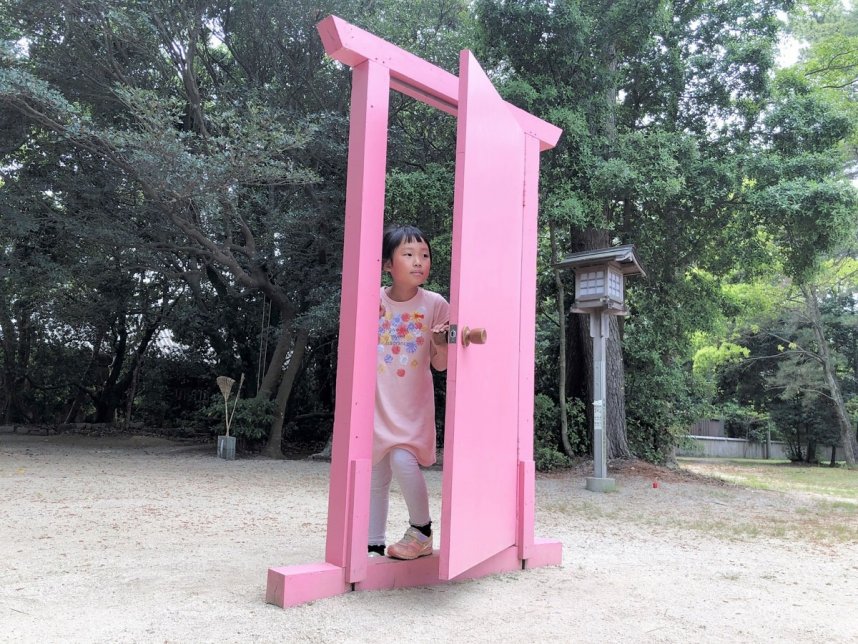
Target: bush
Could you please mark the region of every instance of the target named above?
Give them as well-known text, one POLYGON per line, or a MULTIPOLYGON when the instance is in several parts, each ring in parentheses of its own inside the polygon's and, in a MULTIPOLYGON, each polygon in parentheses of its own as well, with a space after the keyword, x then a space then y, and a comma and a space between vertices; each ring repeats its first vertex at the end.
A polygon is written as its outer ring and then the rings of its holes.
MULTIPOLYGON (((275 411, 275 401, 257 398, 239 399, 236 404, 233 398, 229 402, 229 412, 232 416, 230 435, 250 441, 258 441, 267 437, 275 411), (235 410, 233 416, 233 406, 234 402, 235 410)), ((212 425, 213 432, 217 434, 225 434, 224 405, 223 396, 213 396, 211 404, 202 411, 203 415, 211 422, 217 420, 212 425)))
POLYGON ((572 463, 567 456, 560 451, 560 411, 558 406, 550 397, 543 394, 537 394, 534 403, 534 458, 537 470, 542 471, 547 471, 561 467, 568 467, 572 463))
POLYGON ((549 471, 560 468, 569 467, 571 464, 571 460, 557 449, 546 447, 537 447, 534 454, 535 466, 537 470, 542 472, 549 471))

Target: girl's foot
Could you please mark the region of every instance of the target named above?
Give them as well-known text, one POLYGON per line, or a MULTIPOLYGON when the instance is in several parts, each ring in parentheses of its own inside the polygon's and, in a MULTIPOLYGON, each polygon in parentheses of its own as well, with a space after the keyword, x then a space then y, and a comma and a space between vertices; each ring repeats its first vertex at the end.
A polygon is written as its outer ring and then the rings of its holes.
POLYGON ((403 538, 398 542, 387 547, 387 556, 397 559, 410 560, 425 556, 430 556, 433 552, 433 540, 431 536, 427 536, 423 534, 416 528, 412 526, 407 529, 403 538))

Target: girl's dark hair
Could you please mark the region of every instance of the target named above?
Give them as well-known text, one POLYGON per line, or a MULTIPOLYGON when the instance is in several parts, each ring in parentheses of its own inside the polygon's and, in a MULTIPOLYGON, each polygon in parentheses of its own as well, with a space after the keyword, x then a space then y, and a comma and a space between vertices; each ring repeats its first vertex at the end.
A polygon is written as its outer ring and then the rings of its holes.
POLYGON ((382 243, 382 263, 392 260, 393 252, 404 242, 421 242, 426 243, 429 248, 430 260, 431 258, 431 246, 428 239, 419 228, 412 226, 390 226, 385 230, 382 243))

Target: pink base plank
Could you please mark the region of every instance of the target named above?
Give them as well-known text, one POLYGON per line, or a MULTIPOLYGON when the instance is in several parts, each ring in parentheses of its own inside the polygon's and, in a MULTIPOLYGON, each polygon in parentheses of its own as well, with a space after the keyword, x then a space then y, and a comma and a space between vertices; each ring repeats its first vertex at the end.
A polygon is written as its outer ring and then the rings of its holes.
MULTIPOLYGON (((344 569, 329 563, 317 563, 269 569, 266 602, 282 607, 292 606, 345 593, 352 590, 352 585, 346 582, 344 569)), ((433 555, 410 561, 403 561, 382 557, 367 559, 366 578, 354 584, 354 590, 378 590, 436 585, 447 582, 439 577, 439 551, 435 550, 433 555)), ((454 582, 481 578, 489 575, 560 564, 562 560, 562 543, 555 540, 536 539, 530 549, 531 557, 523 562, 518 556, 518 548, 514 546, 507 548, 456 577, 454 582)))
POLYGON ((266 597, 266 602, 283 608, 300 604, 345 593, 351 589, 351 585, 345 581, 344 568, 327 563, 318 563, 272 568, 268 570, 266 597))
POLYGON ((370 558, 366 578, 355 584, 355 590, 376 590, 434 585, 442 582, 438 578, 439 562, 439 551, 435 550, 433 555, 408 561, 397 560, 385 557, 370 558))
POLYGON ((562 542, 556 540, 536 538, 531 546, 530 557, 524 563, 524 569, 530 569, 544 566, 561 565, 562 561, 562 542))

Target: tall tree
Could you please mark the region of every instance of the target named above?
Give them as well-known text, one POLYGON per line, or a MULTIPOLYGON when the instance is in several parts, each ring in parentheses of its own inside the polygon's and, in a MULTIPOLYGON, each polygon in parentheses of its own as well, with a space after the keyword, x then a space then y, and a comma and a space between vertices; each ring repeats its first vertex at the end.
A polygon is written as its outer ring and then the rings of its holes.
MULTIPOLYGON (((609 346, 608 427, 611 457, 628 455, 629 446, 638 453, 659 458, 674 442, 665 429, 683 425, 693 415, 686 374, 690 335, 703 323, 715 291, 693 277, 696 266, 726 269, 746 248, 743 231, 733 223, 744 173, 740 162, 749 155, 754 125, 764 106, 779 28, 776 13, 786 2, 602 2, 482 1, 475 5, 484 31, 484 47, 510 100, 565 128, 560 145, 544 164, 543 216, 563 225, 568 232, 560 242, 572 250, 585 250, 620 242, 637 244, 650 277, 647 282, 631 286, 629 297, 634 313, 629 324, 612 326, 609 346), (627 441, 626 416, 631 426, 627 441)), ((590 365, 588 330, 574 317, 569 323, 569 394, 589 401, 590 365)))
MULTIPOLYGON (((790 16, 790 31, 799 43, 806 45, 803 49, 796 70, 803 75, 809 84, 828 93, 833 99, 839 101, 850 113, 853 120, 858 119, 858 8, 852 3, 845 3, 838 0, 815 0, 797 4, 790 16)), ((847 171, 853 180, 858 176, 858 132, 854 132, 845 142, 847 161, 847 171)))
MULTIPOLYGON (((87 220, 75 182, 96 167, 106 186, 121 186, 123 208, 114 238, 130 250, 124 257, 186 297, 171 309, 173 337, 194 348, 210 345, 221 368, 257 373, 259 361, 265 362, 251 391, 276 403, 268 434, 267 453, 279 456, 284 416, 305 355, 329 362, 323 351, 307 351, 314 340, 330 349, 336 328, 348 120, 349 73, 324 56, 314 23, 333 12, 451 67, 470 18, 464 0, 414 3, 335 0, 325 3, 234 0, 181 3, 112 0, 103 4, 62 0, 2 1, 0 29, 27 44, 16 52, 6 49, 0 73, 4 162, 10 182, 27 174, 29 160, 48 154, 84 161, 59 164, 46 188, 58 203, 54 219, 79 230, 83 239, 97 238, 113 207, 105 200, 97 226, 87 220)), ((411 100, 394 100, 391 129, 391 217, 412 219, 430 229, 444 230, 450 216, 441 210, 451 190, 442 190, 439 198, 425 196, 452 177, 454 129, 448 116, 425 112, 411 100)), ((109 316, 94 316, 91 328, 92 346, 124 346, 109 342, 109 316)), ((94 381, 96 367, 85 369, 78 379, 94 381)), ((142 328, 143 313, 135 309, 133 323, 142 328)), ((445 253, 444 235, 435 250, 445 253)), ((111 304, 120 312, 123 303, 118 298, 111 304)))
MULTIPOLYGON (((283 258, 305 250, 310 241, 304 208, 283 208, 319 176, 299 157, 317 127, 284 101, 279 89, 266 91, 272 80, 263 67, 249 75, 216 41, 210 29, 238 7, 164 3, 150 12, 138 3, 85 3, 29 2, 8 4, 9 14, 30 38, 28 55, 9 60, 0 77, 0 102, 26 118, 35 127, 59 136, 69 148, 111 168, 117 178, 138 191, 136 243, 158 258, 150 270, 178 269, 189 283, 208 271, 238 290, 262 294, 274 305, 279 331, 259 392, 271 398, 290 383, 282 377, 282 366, 306 334, 297 333, 301 294, 292 290, 298 283, 283 258)), ((237 25, 257 24, 266 7, 239 6, 252 14, 237 25)), ((82 212, 67 207, 64 215, 79 218, 82 212)), ((66 176, 73 177, 81 168, 69 167, 66 176)))

